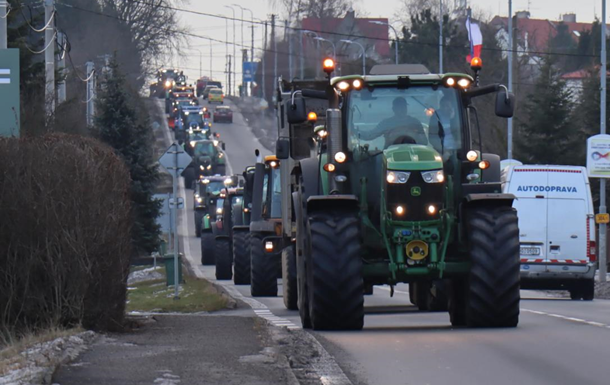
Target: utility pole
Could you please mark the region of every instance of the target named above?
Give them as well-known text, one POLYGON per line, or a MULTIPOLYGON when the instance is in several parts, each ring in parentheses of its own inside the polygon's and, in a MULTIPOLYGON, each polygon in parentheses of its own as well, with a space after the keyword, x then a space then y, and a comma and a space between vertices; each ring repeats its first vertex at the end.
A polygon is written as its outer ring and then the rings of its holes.
MULTIPOLYGON (((233 20, 233 53, 232 58, 235 59, 236 57, 236 27, 235 20, 236 22, 235 13, 235 9, 231 6, 227 5, 223 6, 232 10, 233 20)), ((236 60, 234 60, 233 63, 233 79, 237 78, 236 77, 236 63, 235 65, 236 60)))
POLYGON ((66 84, 64 76, 65 65, 66 45, 66 37, 64 33, 58 32, 57 37, 59 46, 61 47, 59 56, 58 57, 58 72, 62 78, 58 84, 58 88, 57 93, 58 105, 66 101, 66 84))
POLYGON ((8 4, 6 0, 0 0, 0 49, 7 49, 7 28, 8 4))
MULTIPOLYGON (((600 81, 601 88, 600 103, 600 134, 606 134, 606 99, 607 89, 606 85, 607 71, 606 46, 606 0, 602 0, 602 17, 601 40, 601 58, 600 81)), ((607 227, 606 223, 601 223, 599 227, 599 274, 600 282, 606 282, 607 268, 607 227)), ((599 213, 604 215, 607 211, 606 202, 606 178, 600 178, 600 202, 599 213)))
MULTIPOLYGON (((229 55, 228 46, 228 19, 225 19, 225 47, 226 51, 225 55, 225 59, 227 59, 229 55)), ((226 81, 227 80, 226 82, 229 87, 228 90, 228 95, 231 95, 231 90, 230 85, 228 80, 229 78, 227 73, 226 81)), ((225 66, 225 71, 226 69, 226 64, 225 66)), ((230 72, 230 68, 229 66, 229 70, 230 72)))
MULTIPOLYGON (((245 79, 245 75, 243 70, 244 62, 245 64, 248 60, 248 50, 249 49, 246 48, 242 49, 242 83, 241 88, 240 97, 247 96, 247 91, 245 79)), ((253 76, 253 74, 250 75, 253 76)))
POLYGON ((266 102, 266 64, 267 42, 267 28, 268 24, 266 20, 264 26, 264 46, 262 56, 262 97, 266 102))
MULTIPOLYGON (((252 38, 251 45, 251 60, 254 64, 255 57, 254 56, 254 38, 255 28, 253 23, 251 27, 252 33, 251 40, 252 38)), ((250 82, 250 96, 253 96, 253 82, 250 82)))
POLYGON ((277 47, 277 40, 275 34, 275 23, 276 15, 272 13, 271 18, 271 37, 273 42, 274 58, 274 76, 272 84, 274 85, 277 80, 277 66, 278 62, 277 47))
POLYGON ((48 119, 53 116, 55 109, 55 46, 54 42, 55 34, 55 29, 51 20, 54 10, 54 0, 45 0, 44 4, 45 10, 45 25, 47 25, 45 32, 45 64, 46 76, 45 99, 46 113, 48 119))
POLYGON ((212 42, 210 39, 210 65, 209 69, 210 75, 210 79, 212 79, 212 73, 213 57, 212 55, 213 51, 212 42))
POLYGON ((94 63, 90 61, 86 63, 87 79, 88 79, 87 83, 86 102, 87 100, 86 107, 86 122, 89 127, 93 125, 94 107, 94 95, 95 91, 94 86, 94 78, 93 74, 94 68, 94 63))
POLYGON ((439 73, 443 74, 443 1, 441 0, 438 2, 440 3, 439 26, 439 73))
MULTIPOLYGON (((509 14, 508 21, 508 44, 509 48, 508 53, 508 93, 512 92, 513 88, 513 27, 512 23, 513 19, 512 8, 512 0, 508 0, 508 10, 509 14)), ((507 159, 513 159, 513 119, 508 117, 508 123, 507 154, 507 159)))
POLYGON ((229 69, 228 73, 229 79, 228 84, 229 82, 229 90, 232 90, 232 82, 231 69, 231 65, 232 57, 230 54, 228 57, 228 65, 229 69))
MULTIPOLYGON (((289 80, 293 80, 293 60, 292 56, 293 54, 292 37, 293 37, 292 33, 288 32, 286 34, 286 35, 288 39, 289 47, 289 53, 288 57, 289 61, 288 65, 289 69, 289 80)), ((285 31, 289 31, 288 30, 288 21, 285 21, 285 31)))

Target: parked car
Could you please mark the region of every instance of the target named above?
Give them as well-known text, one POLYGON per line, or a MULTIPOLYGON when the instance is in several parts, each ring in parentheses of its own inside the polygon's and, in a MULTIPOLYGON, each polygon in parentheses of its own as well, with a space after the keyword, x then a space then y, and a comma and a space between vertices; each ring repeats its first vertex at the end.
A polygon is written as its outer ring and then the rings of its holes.
POLYGON ((586 168, 574 166, 540 165, 507 166, 502 172, 503 191, 517 196, 512 206, 518 210, 520 247, 521 277, 521 289, 568 290, 572 299, 592 300, 594 296, 594 277, 597 263, 594 213, 590 186, 586 168))
POLYGON ((230 107, 228 106, 217 106, 214 111, 213 120, 213 122, 222 122, 220 121, 232 123, 233 121, 233 113, 230 107))

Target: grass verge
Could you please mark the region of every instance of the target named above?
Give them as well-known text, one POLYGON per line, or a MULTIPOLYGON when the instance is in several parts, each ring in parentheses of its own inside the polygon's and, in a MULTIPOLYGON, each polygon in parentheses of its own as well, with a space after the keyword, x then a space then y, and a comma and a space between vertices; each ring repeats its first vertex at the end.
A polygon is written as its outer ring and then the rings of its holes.
MULTIPOLYGON (((227 299, 223 296, 207 281, 188 276, 185 276, 185 283, 180 286, 180 300, 174 300, 174 286, 166 286, 165 279, 158 279, 141 282, 130 285, 128 293, 127 311, 130 312, 138 311, 143 312, 171 312, 190 313, 206 311, 211 312, 226 308, 227 304, 227 299)), ((165 275, 165 269, 159 270, 165 275)))

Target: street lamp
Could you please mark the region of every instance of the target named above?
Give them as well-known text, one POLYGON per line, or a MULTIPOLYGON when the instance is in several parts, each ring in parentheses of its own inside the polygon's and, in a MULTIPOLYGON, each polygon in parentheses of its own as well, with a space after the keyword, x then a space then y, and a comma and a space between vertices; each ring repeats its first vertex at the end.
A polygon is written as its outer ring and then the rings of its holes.
MULTIPOLYGON (((332 41, 318 36, 313 39, 315 40, 327 42, 331 44, 333 49, 333 58, 335 61, 337 69, 341 67, 338 64, 337 66, 338 62, 336 55, 336 49, 335 45, 332 41)), ((340 70, 339 71, 340 73, 340 70)))
MULTIPOLYGON (((304 56, 305 58, 304 52, 303 39, 302 35, 304 34, 309 35, 313 35, 316 37, 320 36, 315 32, 307 30, 301 30, 300 33, 300 43, 301 47, 300 64, 300 78, 304 80, 304 56)), ((318 48, 319 48, 319 44, 317 43, 318 44, 318 48)))
POLYGON ((365 71, 366 65, 366 61, 365 53, 366 51, 363 45, 357 42, 350 40, 345 39, 339 41, 344 43, 351 44, 357 44, 362 50, 362 75, 365 75, 366 73, 366 69, 365 71))
POLYGON ((387 26, 392 29, 395 35, 395 64, 398 64, 398 34, 394 27, 387 23, 379 21, 369 21, 369 23, 378 25, 382 25, 387 26))
MULTIPOLYGON (((236 69, 236 46, 235 37, 236 33, 235 16, 235 9, 231 6, 227 5, 223 6, 232 10, 233 18, 233 79, 235 83, 236 69)), ((230 67, 229 70, 230 72, 230 67)))

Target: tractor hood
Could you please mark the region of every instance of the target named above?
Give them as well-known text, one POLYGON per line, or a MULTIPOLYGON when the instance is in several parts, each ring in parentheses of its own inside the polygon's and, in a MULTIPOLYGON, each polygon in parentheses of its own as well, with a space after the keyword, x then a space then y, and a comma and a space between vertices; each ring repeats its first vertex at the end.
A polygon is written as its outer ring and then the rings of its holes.
POLYGON ((211 157, 209 156, 199 156, 198 159, 198 163, 205 166, 211 164, 211 157))
POLYGON ((397 145, 393 145, 384 150, 384 158, 387 164, 387 170, 410 171, 421 171, 439 169, 443 168, 442 158, 436 150, 428 146, 412 144, 401 144, 397 145))

